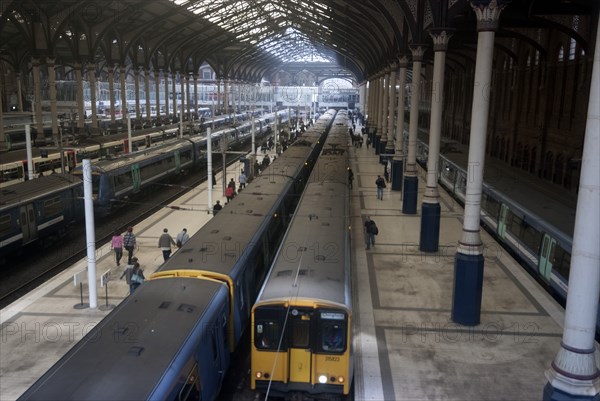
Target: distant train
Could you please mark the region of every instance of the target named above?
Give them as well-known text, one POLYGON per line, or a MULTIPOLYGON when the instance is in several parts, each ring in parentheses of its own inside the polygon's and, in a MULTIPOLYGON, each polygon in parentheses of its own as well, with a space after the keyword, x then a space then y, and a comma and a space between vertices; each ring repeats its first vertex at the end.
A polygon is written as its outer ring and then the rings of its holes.
MULTIPOLYGON (((483 187, 481 205, 481 221, 484 226, 495 235, 500 244, 509 249, 528 270, 546 284, 553 294, 564 303, 567 295, 572 248, 572 238, 563 232, 521 205, 495 190, 491 185, 484 183, 483 187)), ((445 155, 440 155, 439 170, 439 183, 456 199, 464 205, 467 177, 467 171, 450 160, 445 155)), ((425 169, 427 164, 428 146, 419 140, 417 153, 419 162, 425 169)), ((597 326, 597 333, 600 333, 600 315, 597 326)))
MULTIPOLYGON (((72 194, 76 186, 82 187, 82 169, 79 165, 72 172, 72 176, 60 174, 64 179, 60 180, 42 177, 0 189, 3 195, 0 213, 0 262, 4 261, 7 255, 30 243, 62 236, 66 232, 65 226, 79 220, 80 211, 71 209, 83 207, 81 202, 66 201, 72 194), (48 195, 58 193, 63 200, 52 205, 56 215, 51 221, 47 221, 40 202, 47 202, 48 195), (25 207, 30 211, 27 220, 20 216, 25 207), (62 184, 65 180, 69 182, 69 187, 62 184), (34 225, 40 228, 33 229, 34 225)), ((112 212, 114 207, 119 206, 121 200, 127 199, 152 183, 205 164, 206 137, 195 136, 189 139, 174 140, 151 148, 145 152, 136 152, 117 158, 96 161, 92 163, 92 178, 95 213, 99 216, 105 216, 112 212)), ((221 141, 225 135, 230 138, 232 147, 250 137, 250 125, 236 128, 228 128, 212 133, 213 142, 221 141)), ((269 133, 267 120, 263 120, 258 126, 263 127, 262 135, 269 133)), ((279 116, 286 117, 287 111, 281 111, 279 116)), ((82 193, 82 188, 77 189, 82 193)))
POLYGON ((230 357, 250 319, 251 308, 292 215, 335 116, 333 112, 324 116, 256 178, 187 242, 143 284, 98 324, 30 388, 21 396, 19 400, 147 400, 213 400, 217 397, 230 362, 230 357))
MULTIPOLYGON (((349 394, 353 378, 352 298, 350 252, 350 214, 348 175, 349 164, 347 122, 341 121, 343 125, 333 127, 330 133, 300 201, 296 212, 252 311, 251 354, 251 387, 270 397, 284 397, 288 399, 336 399, 349 394)), ((336 124, 342 119, 338 116, 336 124)))
MULTIPOLYGON (((128 153, 129 149, 129 140, 126 132, 114 135, 88 138, 80 140, 78 144, 65 145, 63 149, 63 158, 62 163, 60 153, 56 148, 49 151, 40 147, 40 155, 32 158, 34 177, 58 171, 64 166, 66 171, 70 171, 80 164, 83 159, 99 160, 128 153)), ((176 139, 179 135, 179 125, 170 125, 161 127, 150 128, 139 131, 132 137, 132 150, 135 151, 147 149, 169 140, 176 139)), ((3 163, 0 166, 0 187, 4 187, 25 181, 28 174, 28 166, 27 159, 3 163)), ((206 132, 206 128, 214 124, 215 130, 233 122, 233 116, 220 116, 213 119, 195 123, 192 136, 201 132, 206 132)), ((247 114, 236 115, 237 125, 228 129, 242 136, 250 132, 251 122, 247 120, 247 114)), ((271 123, 275 114, 271 113, 264 116, 256 116, 255 123, 257 132, 264 132, 271 123)), ((22 131, 7 135, 7 142, 14 141, 18 138, 22 146, 16 146, 13 142, 12 149, 24 148, 25 135, 22 131)), ((287 110, 277 112, 281 120, 285 122, 289 119, 287 110)), ((185 128, 184 133, 185 138, 190 135, 189 129, 185 128)))

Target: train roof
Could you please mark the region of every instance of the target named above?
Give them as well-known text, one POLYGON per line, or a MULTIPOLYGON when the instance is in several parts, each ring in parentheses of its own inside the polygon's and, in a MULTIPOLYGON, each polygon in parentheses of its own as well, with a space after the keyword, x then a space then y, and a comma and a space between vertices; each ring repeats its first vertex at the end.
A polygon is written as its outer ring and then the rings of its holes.
POLYGON ((262 290, 256 303, 278 301, 294 298, 308 299, 347 306, 351 305, 349 258, 349 203, 346 168, 348 164, 347 125, 341 130, 334 128, 324 146, 324 150, 312 173, 301 200, 262 290), (338 150, 328 154, 327 148, 338 150), (339 145, 332 148, 331 143, 339 145))
MULTIPOLYGON (((189 140, 178 140, 168 143, 164 143, 158 146, 131 153, 120 155, 114 158, 92 161, 92 165, 93 171, 98 171, 107 172, 116 169, 122 168, 123 166, 144 161, 154 156, 157 156, 161 154, 168 154, 180 148, 191 145, 189 140)), ((75 171, 80 171, 82 167, 78 166, 75 171)))
POLYGON ((177 375, 198 349, 203 332, 212 328, 210 316, 218 308, 228 307, 227 289, 222 283, 195 279, 171 278, 147 281, 98 324, 47 372, 23 395, 21 399, 54 400, 135 400, 147 399, 151 396, 158 397, 154 392, 157 385, 161 380, 176 382, 178 376, 164 378, 169 375, 177 375))
POLYGON ((51 194, 59 192, 67 188, 81 185, 81 180, 68 174, 57 173, 33 179, 9 186, 0 188, 0 210, 4 209, 8 206, 12 207, 17 204, 30 202, 42 196, 47 196, 51 194))
POLYGON ((300 169, 304 167, 304 163, 310 152, 310 148, 302 146, 288 148, 284 157, 279 157, 264 171, 257 177, 212 219, 161 267, 159 271, 182 269, 206 270, 232 276, 237 261, 241 258, 251 241, 262 240, 254 237, 260 227, 267 224, 266 218, 283 218, 274 214, 276 210, 274 205, 282 190, 293 183, 292 177, 296 176, 300 169))
POLYGON ((248 248, 251 241, 262 241, 266 239, 254 237, 261 226, 267 226, 267 218, 283 218, 275 215, 276 208, 275 204, 283 189, 294 182, 292 178, 298 174, 326 126, 321 129, 314 127, 296 141, 264 171, 247 185, 239 194, 199 231, 164 264, 158 270, 165 271, 182 269, 205 270, 233 277, 238 262, 248 248))

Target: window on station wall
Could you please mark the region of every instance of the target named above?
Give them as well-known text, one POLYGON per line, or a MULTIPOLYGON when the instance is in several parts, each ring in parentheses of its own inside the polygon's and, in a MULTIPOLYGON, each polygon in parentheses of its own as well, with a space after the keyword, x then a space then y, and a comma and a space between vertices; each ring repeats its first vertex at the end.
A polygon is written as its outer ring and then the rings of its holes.
POLYGON ((564 60, 564 49, 562 45, 561 45, 558 52, 558 62, 563 62, 564 60))
POLYGON ((562 185, 564 173, 564 157, 562 154, 558 154, 556 158, 555 164, 554 171, 553 181, 555 184, 562 185))
POLYGON ((523 159, 522 164, 520 167, 525 170, 528 170, 529 166, 529 160, 530 154, 529 145, 525 145, 523 153, 523 159))
POLYGON ((545 159, 544 166, 543 178, 546 179, 551 180, 552 178, 552 173, 554 161, 553 153, 551 151, 547 151, 545 159))
POLYGON ((530 159, 529 172, 531 173, 535 173, 536 161, 537 154, 537 150, 535 146, 531 149, 531 155, 530 159))

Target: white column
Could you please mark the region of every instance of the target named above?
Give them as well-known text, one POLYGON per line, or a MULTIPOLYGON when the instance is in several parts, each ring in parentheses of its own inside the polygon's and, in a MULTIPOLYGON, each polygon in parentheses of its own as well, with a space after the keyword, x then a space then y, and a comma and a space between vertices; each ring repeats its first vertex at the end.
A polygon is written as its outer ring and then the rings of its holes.
POLYGON ((97 98, 96 93, 96 65, 93 63, 88 63, 87 68, 90 91, 91 112, 92 124, 93 127, 98 127, 98 123, 96 101, 97 98))
POLYGON ((150 80, 150 70, 148 67, 144 67, 144 76, 145 98, 145 108, 146 120, 149 121, 151 120, 151 103, 150 80))
POLYGON ((109 65, 107 65, 108 78, 109 84, 109 93, 110 107, 111 123, 115 124, 115 112, 114 89, 114 67, 109 65))
POLYGON ((137 123, 139 124, 141 119, 140 98, 139 71, 138 67, 133 69, 134 76, 135 108, 135 112, 137 123))
POLYGON ((418 133, 418 121, 420 97, 421 75, 421 63, 425 48, 421 46, 417 45, 411 48, 413 59, 412 81, 411 90, 410 113, 409 127, 408 150, 406 165, 406 176, 417 176, 416 155, 416 144, 418 133))
POLYGON ((407 72, 408 58, 402 55, 399 59, 399 76, 398 107, 398 111, 396 125, 396 144, 394 160, 403 160, 404 156, 404 130, 405 122, 404 118, 405 100, 405 91, 407 72))
POLYGON ((396 104, 396 72, 397 66, 394 62, 390 67, 388 76, 390 79, 389 91, 388 100, 388 124, 387 135, 386 154, 391 154, 394 149, 394 128, 396 104))
MULTIPOLYGON (((55 143, 58 144, 59 139, 58 130, 58 121, 57 102, 56 83, 55 58, 47 58, 48 80, 49 92, 52 126, 52 131, 55 143)), ((38 136, 41 133, 43 139, 43 130, 38 132, 38 136)))
POLYGON ((438 177, 441 130, 444 88, 444 82, 445 60, 448 43, 450 36, 446 30, 436 32, 431 32, 434 44, 434 60, 433 83, 431 101, 430 123, 428 160, 427 161, 427 184, 424 195, 423 203, 439 203, 438 185, 437 181, 438 177))
POLYGON ((125 122, 128 115, 128 111, 126 93, 126 65, 120 65, 119 72, 120 83, 121 105, 121 109, 122 121, 125 122))
POLYGON ((597 31, 595 44, 589 100, 576 214, 564 329, 559 351, 546 374, 548 386, 573 396, 573 397, 545 393, 544 399, 592 399, 596 399, 600 391, 599 371, 595 360, 595 334, 600 286, 600 196, 600 165, 598 154, 600 147, 600 31, 596 26, 597 31))
POLYGON ((90 308, 96 308, 97 306, 96 268, 96 259, 95 254, 96 250, 95 241, 95 229, 93 203, 92 171, 90 159, 84 159, 83 164, 84 199, 85 213, 87 255, 88 269, 89 297, 89 302, 90 308))
POLYGON ((82 80, 82 63, 75 63, 75 71, 77 86, 77 100, 76 98, 78 112, 78 116, 77 127, 82 130, 85 125, 84 108, 83 78, 82 80))
POLYGON ((32 71, 34 86, 34 99, 35 121, 36 131, 39 133, 43 132, 43 121, 41 101, 41 93, 40 70, 40 60, 36 58, 32 58, 32 71))
POLYGON ((389 115, 389 108, 388 110, 389 102, 389 90, 391 73, 391 69, 388 68, 384 73, 382 79, 383 83, 382 90, 382 95, 381 126, 381 134, 382 136, 381 141, 387 141, 387 135, 389 115))

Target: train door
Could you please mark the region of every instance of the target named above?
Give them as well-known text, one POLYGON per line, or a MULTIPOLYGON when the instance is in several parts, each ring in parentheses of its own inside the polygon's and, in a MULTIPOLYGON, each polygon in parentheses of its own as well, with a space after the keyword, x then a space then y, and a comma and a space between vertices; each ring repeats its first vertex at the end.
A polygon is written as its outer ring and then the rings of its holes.
POLYGON ((539 271, 545 279, 550 280, 550 276, 552 272, 553 265, 553 261, 554 249, 556 244, 556 240, 551 237, 547 234, 543 235, 541 250, 539 260, 539 271))
POLYGON ((506 222, 508 214, 508 206, 504 204, 501 204, 498 221, 497 228, 497 233, 501 239, 505 237, 506 230, 507 228, 506 226, 506 222))
POLYGON ((134 164, 131 166, 132 182, 132 183, 134 191, 136 191, 140 190, 141 186, 141 176, 140 169, 138 164, 134 164))
POLYGON ((37 238, 37 229, 34 206, 32 203, 25 205, 20 208, 20 223, 22 230, 23 237, 22 242, 24 244, 31 242, 37 238))
POLYGON ((289 322, 288 341, 289 339, 289 378, 290 382, 301 383, 310 383, 311 381, 311 335, 311 314, 307 311, 300 311, 294 308, 288 318, 289 322))
POLYGON ((181 160, 180 153, 179 151, 175 151, 174 154, 175 167, 176 173, 180 173, 181 171, 181 160))

